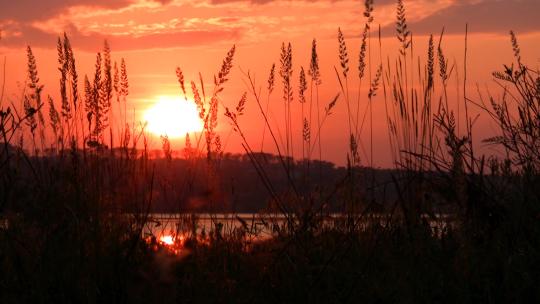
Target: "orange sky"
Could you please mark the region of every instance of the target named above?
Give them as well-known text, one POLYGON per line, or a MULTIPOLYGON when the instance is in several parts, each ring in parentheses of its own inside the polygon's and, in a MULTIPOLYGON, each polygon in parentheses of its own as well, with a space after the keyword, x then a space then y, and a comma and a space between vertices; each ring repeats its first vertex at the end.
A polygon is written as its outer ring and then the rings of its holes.
MULTIPOLYGON (((74 47, 80 79, 86 74, 91 78, 96 52, 101 50, 105 38, 112 47, 114 60, 126 58, 130 83, 129 105, 136 110, 136 119, 142 119, 145 110, 155 102, 160 95, 180 95, 174 69, 180 65, 188 81, 196 80, 200 71, 208 85, 213 83, 213 75, 218 72, 222 59, 234 43, 237 47, 233 70, 222 97, 224 105, 234 106, 246 88, 241 70, 253 73, 264 88, 272 62, 278 65, 281 42, 291 42, 293 47, 293 73, 295 97, 300 66, 309 69, 311 41, 315 37, 318 41, 322 80, 321 103, 326 104, 339 90, 333 67, 339 68, 337 30, 340 26, 346 37, 354 76, 364 19, 362 13, 364 9, 363 1, 283 1, 261 0, 240 1, 228 0, 192 1, 182 0, 56 0, 42 1, 22 0, 16 1, 0 0, 0 28, 2 32, 0 43, 0 55, 6 58, 6 89, 3 103, 20 101, 21 88, 26 76, 24 47, 31 44, 37 59, 39 75, 45 87, 44 92, 54 97, 58 96, 58 74, 56 56, 56 38, 64 31, 68 33, 74 47)), ((450 61, 457 61, 459 74, 462 70, 465 22, 470 25, 468 73, 470 92, 474 91, 477 82, 483 90, 487 86, 497 92, 491 81, 491 72, 512 61, 512 51, 507 32, 512 29, 518 34, 524 60, 533 68, 540 66, 540 20, 537 15, 540 10, 540 0, 405 0, 409 25, 414 35, 415 52, 424 59, 427 47, 427 35, 432 33, 438 36, 444 24, 447 34, 444 40, 445 52, 450 61)), ((341 99, 322 132, 324 158, 340 164, 344 164, 348 141, 345 104, 341 99)), ((375 0, 375 24, 380 24, 382 32, 383 57, 397 58, 398 54, 398 43, 395 37, 395 0, 375 0)), ((380 94, 374 102, 375 165, 386 167, 391 165, 384 111, 380 94)), ((254 100, 250 97, 240 124, 245 126, 248 139, 258 148, 263 126, 254 100)), ((219 131, 225 142, 227 151, 240 152, 240 142, 229 126, 224 116, 220 115, 219 131)), ((279 80, 271 107, 276 124, 281 125, 281 87, 279 80)), ((476 126, 477 137, 488 136, 494 129, 487 119, 480 119, 476 126)), ((374 60, 378 61, 378 43, 373 42, 374 60)), ((175 140, 172 147, 181 148, 184 140, 175 140)), ((300 104, 293 103, 293 114, 300 112, 300 104)), ((300 134, 300 120, 298 120, 296 133, 300 134)), ((159 148, 159 138, 152 141, 159 148)), ((368 155, 361 154, 364 164, 368 155)), ((450 94, 455 97, 455 88, 450 94)), ((362 138, 367 141, 367 133, 362 138)))

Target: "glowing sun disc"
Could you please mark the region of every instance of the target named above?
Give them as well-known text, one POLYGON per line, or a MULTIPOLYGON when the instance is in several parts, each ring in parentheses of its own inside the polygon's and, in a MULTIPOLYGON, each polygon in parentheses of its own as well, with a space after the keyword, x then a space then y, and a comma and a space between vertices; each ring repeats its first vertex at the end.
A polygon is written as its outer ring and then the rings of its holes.
POLYGON ((156 135, 165 135, 171 138, 184 137, 186 133, 199 132, 203 129, 203 124, 199 116, 196 105, 193 102, 187 101, 179 97, 163 96, 159 96, 156 103, 145 112, 144 119, 147 123, 147 130, 156 135))
POLYGON ((160 242, 166 245, 172 245, 174 244, 174 240, 172 236, 168 235, 163 235, 165 236, 161 236, 159 240, 160 240, 160 242))

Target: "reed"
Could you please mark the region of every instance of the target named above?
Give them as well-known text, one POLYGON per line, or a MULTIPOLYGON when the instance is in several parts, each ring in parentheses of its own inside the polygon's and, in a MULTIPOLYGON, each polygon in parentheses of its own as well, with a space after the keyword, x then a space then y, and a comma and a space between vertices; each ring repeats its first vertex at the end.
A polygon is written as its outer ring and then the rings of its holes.
MULTIPOLYGON (((360 33, 358 60, 358 87, 349 86, 350 64, 345 32, 338 28, 337 79, 336 95, 319 108, 319 89, 322 85, 316 39, 312 40, 309 69, 293 65, 291 44, 282 43, 279 70, 282 89, 284 137, 272 121, 273 92, 277 87, 274 63, 266 80, 260 85, 250 72, 243 73, 247 91, 232 105, 221 99, 232 71, 236 45, 227 52, 209 90, 200 72, 192 81, 179 66, 175 70, 180 90, 186 101, 193 99, 205 128, 201 134, 186 134, 183 159, 176 159, 168 136, 161 137, 163 157, 152 158, 144 125, 127 119, 128 74, 124 58, 118 66, 107 42, 96 56, 94 71, 83 78, 84 90, 80 90, 75 57, 67 34, 57 40, 60 91, 57 99, 42 96, 43 85, 38 76, 38 64, 30 46, 27 50, 27 83, 18 108, 0 98, 0 199, 0 302, 133 302, 182 301, 211 302, 215 300, 242 302, 348 302, 352 301, 411 302, 520 302, 537 300, 540 196, 538 192, 540 163, 540 72, 526 65, 515 32, 509 32, 515 62, 492 74, 502 94, 473 97, 467 91, 468 25, 465 30, 463 79, 457 76, 458 64, 449 60, 443 44, 444 29, 437 40, 430 34, 424 61, 414 56, 412 35, 407 24, 405 2, 397 0, 396 35, 400 46, 394 59, 383 59, 380 26, 378 34, 379 59, 372 44, 374 1, 364 1, 364 26, 360 33), (247 160, 269 196, 265 213, 250 221, 235 215, 229 225, 211 214, 211 230, 199 230, 199 216, 190 215, 189 198, 201 189, 208 192, 209 210, 216 212, 225 195, 225 141, 217 131, 221 113, 239 138, 247 160), (322 161, 324 147, 321 132, 343 100, 349 126, 342 136, 349 143, 347 168, 327 169, 332 165, 322 161), (165 200, 179 226, 168 229, 176 236, 184 236, 181 258, 159 243, 156 235, 144 235, 150 225, 162 225, 150 217, 157 199, 165 200), (381 180, 382 170, 375 170, 373 107, 383 98, 394 169, 385 172, 390 179, 381 180), (498 128, 498 133, 482 142, 503 150, 501 158, 480 155, 473 140, 475 117, 470 117, 473 105, 483 111, 498 128), (256 107, 263 122, 261 147, 248 141, 244 115, 250 106, 256 107), (448 90, 453 75, 463 91, 463 98, 451 99, 448 90), (262 153, 266 132, 278 156, 262 153), (302 159, 296 159, 293 142, 301 134, 302 159), (292 116, 295 86, 302 116, 292 116), (363 135, 364 121, 370 117, 369 148, 363 135), (261 234, 260 225, 269 231, 270 239, 255 241, 261 234), (330 172, 340 173, 331 183, 322 177, 330 172), (48 141, 44 134, 49 129, 54 137, 48 141), (183 164, 182 170, 172 170, 177 163, 183 164), (310 172, 311 165, 318 166, 319 172, 310 172), (354 88, 359 92, 354 103, 354 88)), ((232 181, 231 197, 238 197, 232 181)))

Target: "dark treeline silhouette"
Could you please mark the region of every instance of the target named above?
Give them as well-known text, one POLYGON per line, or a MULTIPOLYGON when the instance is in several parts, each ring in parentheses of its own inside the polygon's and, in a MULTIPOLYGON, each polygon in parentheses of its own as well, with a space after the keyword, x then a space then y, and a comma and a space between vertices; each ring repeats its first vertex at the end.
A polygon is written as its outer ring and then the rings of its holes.
MULTIPOLYGON (((214 168, 216 176, 210 176, 203 164, 195 174, 191 175, 187 171, 191 168, 188 160, 177 158, 170 160, 163 158, 156 158, 151 161, 155 164, 157 180, 154 196, 152 211, 157 212, 203 212, 248 213, 275 211, 272 204, 273 200, 254 167, 249 156, 245 154, 237 154, 225 153, 214 168), (187 188, 183 188, 182 182, 186 177, 189 179, 187 188), (208 184, 212 180, 217 181, 217 186, 208 184)), ((321 189, 326 192, 341 192, 340 182, 348 175, 347 168, 338 166, 330 162, 314 160, 309 162, 289 161, 294 164, 291 176, 295 189, 305 196, 311 195, 314 189, 321 189), (308 177, 305 173, 309 166, 315 173, 308 177)), ((396 171, 392 169, 378 169, 372 170, 365 167, 357 167, 358 175, 365 180, 359 188, 354 190, 359 194, 368 195, 371 190, 372 181, 370 180, 371 172, 375 171, 375 201, 380 205, 395 199, 395 192, 385 185, 391 183, 391 174, 396 171)), ((274 190, 280 195, 285 195, 292 190, 287 176, 284 172, 278 156, 266 153, 256 153, 255 157, 259 158, 270 181, 274 190)), ((327 211, 338 212, 345 211, 346 205, 339 200, 339 196, 330 196, 327 211)))
MULTIPOLYGON (((252 213, 276 211, 272 198, 253 165, 248 154, 223 153, 210 170, 206 158, 187 159, 180 157, 167 158, 162 150, 148 150, 147 155, 147 166, 152 169, 154 178, 152 190, 152 197, 149 207, 150 212, 161 213, 252 213)), ((350 168, 336 166, 333 162, 314 160, 308 161, 294 161, 289 158, 288 163, 294 164, 291 178, 296 189, 305 197, 316 191, 338 194, 327 197, 325 212, 346 212, 348 207, 341 199, 344 194, 340 182, 348 176, 350 168), (308 175, 307 170, 314 171, 308 175)), ((372 211, 382 210, 398 198, 392 182, 392 175, 397 175, 398 169, 372 169, 368 167, 355 167, 356 175, 361 180, 354 194, 361 197, 365 204, 372 203, 372 211)), ((69 152, 70 161, 52 151, 44 150, 41 156, 28 156, 21 150, 9 144, 7 156, 30 165, 19 166, 18 171, 21 181, 31 180, 36 168, 50 168, 49 172, 70 162, 96 156, 89 151, 69 152)), ((268 153, 257 153, 253 155, 260 160, 276 193, 284 195, 291 191, 291 183, 284 172, 278 156, 268 153)), ((109 166, 122 166, 125 153, 132 155, 142 155, 143 151, 127 150, 116 148, 102 152, 103 160, 109 162, 109 166)), ((28 183, 23 182, 18 185, 10 185, 10 192, 15 191, 20 196, 13 206, 4 206, 11 211, 20 210, 28 183)), ((127 212, 137 212, 138 205, 133 205, 133 209, 123 209, 127 212)), ((145 177, 141 175, 129 178, 139 179, 141 184, 145 177)), ((80 168, 87 166, 83 161, 80 168)))

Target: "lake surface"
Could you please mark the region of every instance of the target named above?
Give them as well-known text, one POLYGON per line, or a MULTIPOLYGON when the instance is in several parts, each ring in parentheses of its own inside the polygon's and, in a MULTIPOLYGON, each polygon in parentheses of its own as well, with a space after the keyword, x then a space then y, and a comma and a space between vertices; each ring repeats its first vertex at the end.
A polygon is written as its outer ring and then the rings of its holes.
MULTIPOLYGON (((203 213, 195 214, 176 214, 154 213, 149 215, 148 219, 143 228, 142 233, 142 238, 149 238, 154 237, 158 239, 162 237, 185 238, 193 236, 206 238, 217 231, 223 236, 229 236, 236 234, 250 240, 264 240, 276 236, 291 223, 298 224, 300 220, 285 217, 285 215, 264 213, 258 214, 252 213, 218 214, 203 213)), ((365 228, 374 223, 385 226, 390 224, 387 216, 372 215, 365 217, 356 216, 352 218, 342 213, 326 214, 318 223, 325 228, 344 228, 353 219, 357 228, 365 228)), ((449 225, 454 225, 455 222, 450 215, 437 215, 437 219, 429 218, 428 222, 434 233, 438 234, 449 225)), ((0 229, 6 229, 10 226, 8 220, 0 217, 0 229)))
MULTIPOLYGON (((222 235, 231 235, 235 233, 243 233, 245 237, 251 238, 255 240, 269 239, 277 235, 289 222, 287 217, 282 214, 255 214, 249 213, 227 214, 159 214, 151 214, 143 230, 143 237, 149 237, 154 236, 157 238, 164 236, 189 236, 191 235, 204 236, 219 230, 222 235)), ((367 218, 361 218, 358 216, 354 218, 350 218, 345 214, 337 213, 325 215, 321 222, 324 227, 329 228, 345 227, 348 219, 356 220, 356 224, 358 228, 364 228, 371 224, 376 222, 384 226, 389 224, 387 216, 375 216, 371 215, 367 218)), ((438 215, 436 219, 428 218, 428 222, 434 233, 438 233, 452 222, 448 215, 438 215)), ((298 223, 297 219, 294 223, 298 223)))
POLYGON ((152 236, 160 237, 166 235, 192 235, 203 236, 218 230, 224 235, 229 235, 243 231, 248 235, 261 239, 271 238, 274 234, 274 228, 283 225, 286 221, 286 217, 280 214, 258 214, 241 213, 237 214, 151 214, 147 223, 143 231, 143 236, 152 236))

